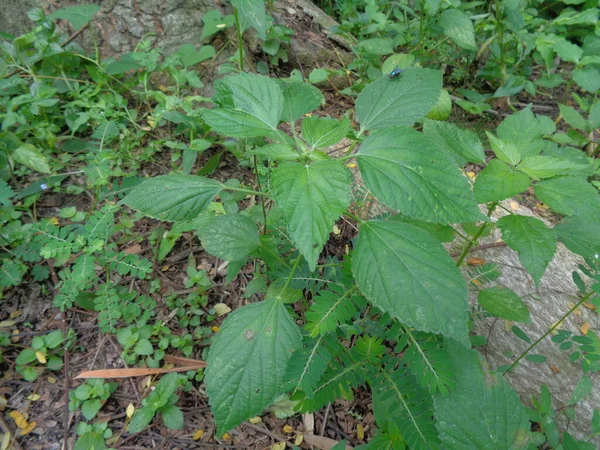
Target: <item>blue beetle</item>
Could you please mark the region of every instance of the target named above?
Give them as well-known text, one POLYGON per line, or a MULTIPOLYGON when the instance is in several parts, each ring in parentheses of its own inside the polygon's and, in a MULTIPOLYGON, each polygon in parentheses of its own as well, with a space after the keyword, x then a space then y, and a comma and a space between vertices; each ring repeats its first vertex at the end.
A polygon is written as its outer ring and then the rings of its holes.
POLYGON ((391 80, 400 76, 404 70, 398 67, 396 67, 390 72, 389 77, 391 80))

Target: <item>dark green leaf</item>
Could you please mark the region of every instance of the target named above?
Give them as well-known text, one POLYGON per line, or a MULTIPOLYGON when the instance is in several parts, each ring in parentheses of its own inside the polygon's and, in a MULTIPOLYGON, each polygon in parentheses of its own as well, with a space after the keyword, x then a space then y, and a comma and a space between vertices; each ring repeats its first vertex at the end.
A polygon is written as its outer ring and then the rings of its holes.
POLYGON ((559 238, 565 245, 568 249, 575 253, 584 257, 593 257, 600 253, 600 223, 589 221, 582 217, 568 217, 554 228, 559 238))
POLYGON ((502 141, 515 145, 522 158, 539 154, 543 149, 545 144, 542 138, 542 134, 540 122, 536 118, 529 107, 508 117, 498 126, 497 135, 502 141))
POLYGON ((410 128, 391 128, 373 134, 364 141, 357 155, 357 159, 364 182, 378 199, 387 205, 398 210, 408 217, 443 224, 458 223, 481 220, 485 218, 480 212, 466 177, 462 174, 452 159, 443 152, 435 153, 435 143, 430 138, 410 128))
POLYGON ((249 217, 238 214, 226 214, 228 215, 217 216, 201 229, 199 231, 199 235, 207 252, 224 260, 229 261, 235 261, 244 259, 260 245, 259 234, 255 224, 249 217))
POLYGON ((529 177, 497 159, 492 159, 486 168, 478 174, 474 187, 475 196, 478 202, 483 203, 502 200, 512 197, 527 190, 529 186, 529 177))
POLYGON ((568 176, 563 176, 542 181, 536 184, 535 189, 535 193, 538 199, 560 214, 586 217, 592 220, 600 220, 600 195, 596 189, 583 178, 568 176))
POLYGON ((143 431, 151 422, 154 417, 156 410, 149 406, 144 406, 136 410, 129 424, 129 428, 128 429, 130 433, 137 433, 143 431))
POLYGON ((184 422, 184 417, 182 412, 179 408, 174 405, 168 405, 163 408, 160 411, 163 421, 166 427, 170 429, 179 429, 183 428, 184 422))
POLYGON ((179 175, 167 175, 149 179, 134 188, 121 202, 122 203, 149 216, 163 220, 176 221, 192 220, 198 216, 214 199, 224 187, 220 182, 199 176, 179 175))
POLYGON ((467 328, 467 291, 466 282, 440 243, 423 230, 408 224, 395 221, 384 221, 376 220, 363 223, 353 251, 352 268, 358 286, 369 301, 382 310, 389 313, 400 321, 418 330, 444 334, 468 345, 467 328))
POLYGON ((436 137, 436 142, 444 149, 453 154, 457 157, 457 162, 462 166, 465 161, 482 164, 485 163, 485 156, 482 144, 477 136, 470 131, 462 129, 451 123, 437 121, 426 119, 424 122, 424 134, 436 137))
POLYGON ((525 268, 531 275, 537 286, 548 264, 556 251, 556 235, 553 229, 549 229, 541 220, 531 217, 512 214, 511 215, 503 217, 498 220, 498 226, 502 231, 502 236, 505 243, 519 254, 519 259, 525 268))
POLYGON ((90 431, 83 434, 79 437, 74 446, 74 450, 105 450, 106 448, 105 441, 101 433, 95 432, 90 431))
POLYGON ((320 90, 310 84, 302 82, 281 82, 279 85, 283 94, 283 112, 280 120, 288 122, 294 122, 304 115, 320 107, 325 101, 323 96, 320 90))
POLYGON ((231 4, 237 9, 240 15, 251 27, 255 29, 258 35, 262 40, 266 39, 266 33, 268 28, 267 19, 265 8, 265 0, 231 0, 231 4))
POLYGON ((391 79, 386 76, 379 79, 369 85, 359 94, 356 104, 356 112, 361 125, 361 133, 365 130, 375 130, 395 126, 411 126, 417 121, 423 118, 432 107, 437 103, 442 87, 442 77, 440 71, 427 69, 407 68, 399 78, 391 79))
POLYGON ((82 407, 82 413, 86 420, 91 421, 97 414, 101 407, 101 403, 100 399, 91 399, 83 402, 82 407))
POLYGON ((520 322, 530 322, 530 317, 529 310, 517 294, 508 288, 498 287, 494 287, 485 290, 481 290, 478 295, 478 302, 484 309, 495 317, 499 317, 503 319, 520 322))
POLYGON ((304 118, 302 125, 302 136, 311 147, 312 149, 319 148, 324 148, 335 144, 345 137, 350 128, 349 120, 343 119, 341 122, 335 119, 313 116, 304 118))
POLYGON ((523 159, 517 168, 519 170, 536 180, 553 177, 559 175, 563 175, 571 172, 574 168, 585 169, 586 165, 580 165, 573 168, 573 162, 568 160, 550 156, 535 155, 523 159))

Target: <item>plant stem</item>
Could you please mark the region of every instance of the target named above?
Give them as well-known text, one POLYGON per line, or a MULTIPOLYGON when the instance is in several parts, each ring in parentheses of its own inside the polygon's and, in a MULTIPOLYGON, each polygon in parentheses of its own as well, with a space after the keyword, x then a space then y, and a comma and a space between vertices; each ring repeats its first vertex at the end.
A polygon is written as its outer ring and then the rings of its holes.
POLYGON ((503 374, 503 376, 510 372, 513 368, 517 366, 520 361, 534 348, 543 340, 554 331, 559 328, 564 321, 576 310, 584 303, 594 296, 596 292, 591 292, 587 294, 564 315, 551 327, 539 338, 528 347, 515 361, 503 374))
POLYGON ((233 10, 236 29, 238 41, 239 61, 239 69, 242 73, 244 70, 243 52, 242 37, 241 26, 237 9, 234 6, 233 10))
MULTIPOLYGON (((484 222, 462 252, 456 264, 457 267, 461 267, 460 266, 471 249, 475 244, 479 238, 483 233, 487 225, 487 222, 484 222)), ((487 216, 490 217, 497 205, 495 201, 489 207, 487 216)))
MULTIPOLYGON (((267 233, 267 216, 265 202, 265 196, 261 196, 261 203, 263 214, 264 221, 262 233, 264 235, 268 234, 267 233)), ((254 154, 253 159, 256 180, 259 191, 263 191, 262 190, 258 169, 257 156, 255 155, 254 154)))
POLYGON ((235 191, 245 193, 252 195, 257 195, 271 197, 268 193, 260 191, 256 191, 249 189, 232 187, 230 186, 224 186, 224 189, 227 190, 235 191))

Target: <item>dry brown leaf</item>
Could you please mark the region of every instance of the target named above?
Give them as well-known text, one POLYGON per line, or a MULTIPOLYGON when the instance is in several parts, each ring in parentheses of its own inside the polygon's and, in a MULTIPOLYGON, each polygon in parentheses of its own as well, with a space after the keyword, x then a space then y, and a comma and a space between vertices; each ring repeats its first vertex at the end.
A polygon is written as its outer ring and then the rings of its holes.
POLYGON ((312 413, 304 413, 303 416, 303 427, 305 432, 308 433, 312 433, 314 430, 314 414, 312 413))
POLYGON ((129 247, 125 248, 123 251, 124 253, 129 255, 134 254, 138 254, 142 252, 142 248, 140 244, 134 244, 129 247))
POLYGON ((590 328, 590 322, 587 321, 579 328, 581 332, 585 335, 587 335, 590 328))
POLYGON ((81 372, 75 379, 100 378, 125 378, 169 373, 174 372, 183 372, 206 367, 206 362, 198 362, 203 364, 201 364, 190 366, 175 367, 167 369, 134 368, 126 369, 104 369, 81 372))
MULTIPOLYGON (((311 445, 321 450, 329 450, 339 443, 338 441, 322 436, 317 436, 313 434, 304 434, 304 442, 309 445, 311 445)), ((349 445, 346 445, 346 450, 353 450, 353 447, 349 445)))
POLYGON ((586 302, 582 304, 584 307, 591 310, 595 310, 596 308, 596 306, 590 302, 586 302))
POLYGON ((20 429, 18 433, 20 436, 24 436, 28 434, 35 429, 36 425, 36 422, 34 421, 30 422, 29 422, 27 426, 24 428, 20 429))
POLYGON ((484 259, 476 257, 472 257, 474 258, 468 258, 466 262, 467 262, 468 265, 477 266, 485 264, 486 262, 484 259))
POLYGON ((557 366, 550 364, 550 367, 553 372, 557 374, 561 372, 559 368, 557 366))

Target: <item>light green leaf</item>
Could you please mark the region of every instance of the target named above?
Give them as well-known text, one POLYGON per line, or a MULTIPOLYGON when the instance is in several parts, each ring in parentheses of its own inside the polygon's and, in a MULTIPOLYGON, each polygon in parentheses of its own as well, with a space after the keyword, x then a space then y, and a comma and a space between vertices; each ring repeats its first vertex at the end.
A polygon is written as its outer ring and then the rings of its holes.
POLYGON ((591 108, 589 114, 588 121, 590 128, 596 128, 600 127, 600 101, 596 101, 591 108))
POLYGON ((577 45, 572 43, 566 39, 561 37, 554 44, 554 50, 558 56, 564 60, 564 61, 576 63, 582 58, 583 50, 577 45))
POLYGON ((467 315, 467 288, 465 280, 440 243, 425 231, 409 224, 396 221, 373 220, 363 223, 354 248, 352 260, 352 269, 358 287, 372 304, 396 318, 401 322, 418 330, 444 334, 468 345, 467 315))
POLYGON ((148 339, 140 339, 135 345, 133 350, 135 354, 140 355, 146 356, 151 355, 154 351, 153 347, 151 343, 148 339))
POLYGON ((453 160, 443 152, 437 151, 434 140, 408 127, 386 129, 371 135, 364 141, 356 157, 364 183, 380 201, 409 217, 442 224, 459 223, 481 220, 485 219, 478 207, 466 177, 462 174, 453 160))
POLYGON ((133 434, 143 431, 151 422, 154 417, 156 411, 153 407, 149 406, 144 406, 136 410, 129 424, 128 431, 133 434))
POLYGON ((268 27, 264 0, 231 0, 232 6, 236 8, 241 16, 251 27, 255 29, 259 37, 263 40, 265 40, 268 27))
POLYGON ((280 88, 274 80, 263 76, 245 73, 241 73, 226 78, 216 85, 216 93, 215 100, 221 107, 203 111, 202 116, 208 125, 216 131, 227 136, 240 137, 248 137, 263 136, 267 133, 275 133, 282 114, 284 102, 283 96, 280 88))
POLYGON ((498 138, 491 133, 486 130, 486 134, 490 143, 491 147, 498 159, 510 165, 515 166, 519 163, 521 159, 521 155, 517 146, 512 143, 503 141, 503 140, 498 138))
POLYGON ((356 104, 356 111, 361 127, 361 133, 365 130, 375 130, 395 126, 411 126, 417 121, 423 118, 432 107, 437 103, 442 87, 442 77, 440 71, 427 69, 413 68, 406 68, 400 77, 391 80, 388 76, 382 77, 369 85, 359 94, 356 104))
POLYGON ((292 147, 284 144, 267 144, 267 145, 248 150, 248 153, 259 156, 263 158, 276 160, 289 161, 297 160, 299 158, 299 154, 294 151, 292 147))
POLYGON ((234 24, 234 17, 231 15, 226 15, 224 18, 219 10, 214 9, 202 15, 203 26, 202 29, 201 39, 208 37, 234 24))
POLYGON ((193 220, 209 205, 224 187, 220 182, 199 176, 181 175, 167 175, 148 179, 135 188, 120 202, 146 215, 163 220, 174 221, 193 220))
POLYGON ((497 159, 492 159, 486 168, 478 174, 474 187, 475 196, 479 203, 485 203, 493 201, 497 201, 512 197, 527 190, 530 184, 528 176, 520 172, 497 159))
POLYGON ((539 282, 548 264, 556 251, 556 235, 553 229, 549 229, 541 220, 531 217, 512 214, 498 219, 498 226, 502 231, 502 236, 505 243, 519 254, 519 259, 524 267, 531 275, 537 286, 539 282))
POLYGON ((88 23, 101 8, 97 5, 89 4, 84 5, 70 6, 59 9, 52 13, 49 17, 50 20, 64 19, 70 22, 76 30, 78 30, 88 23))
POLYGON ((583 217, 568 217, 561 223, 554 227, 559 238, 569 250, 584 257, 593 257, 600 254, 600 225, 597 221, 593 222, 583 217))
POLYGON ((597 93, 600 88, 600 72, 593 67, 586 67, 584 68, 578 68, 573 70, 572 75, 572 79, 582 88, 591 93, 597 93))
POLYGON ((330 73, 327 69, 323 68, 316 68, 311 71, 309 75, 309 79, 310 83, 315 84, 317 84, 326 81, 329 77, 330 73))
POLYGON ((542 181, 536 184, 534 190, 538 199, 560 214, 587 217, 591 220, 600 220, 600 195, 596 189, 583 178, 571 176, 563 176, 542 181))
POLYGON ((327 160, 315 162, 310 165, 292 163, 281 166, 274 170, 271 181, 273 194, 277 204, 282 210, 286 217, 288 223, 287 227, 291 238, 307 261, 311 270, 315 269, 316 263, 324 244, 327 240, 334 223, 350 204, 349 174, 346 168, 336 161, 327 160))
POLYGON ((368 54, 383 56, 393 53, 394 47, 392 39, 388 38, 373 38, 369 39, 361 39, 357 47, 368 54))
MULTIPOLYGON (((523 172, 532 178, 536 180, 553 177, 557 175, 561 175, 566 174, 573 169, 573 162, 563 159, 557 157, 549 156, 536 155, 525 158, 518 166, 517 169, 523 172)), ((580 165, 579 168, 585 169, 587 165, 580 165)))
POLYGON ((478 301, 481 307, 494 316, 507 320, 519 322, 530 322, 530 314, 528 309, 519 296, 510 289, 502 287, 493 287, 487 289, 481 290, 478 295, 478 301))
POLYGON ((505 142, 516 146, 522 158, 538 154, 543 150, 545 143, 542 137, 542 132, 541 125, 532 112, 530 106, 504 119, 497 129, 497 136, 505 142))
POLYGON ((7 206, 12 204, 10 198, 14 196, 15 194, 11 187, 5 180, 1 179, 0 180, 0 204, 7 206))
POLYGON ((322 118, 315 116, 304 118, 302 125, 302 136, 313 149, 318 148, 324 148, 335 144, 345 137, 350 128, 349 122, 345 117, 341 122, 335 119, 329 118, 322 118))
POLYGON ((585 398, 586 396, 590 394, 594 387, 594 384, 589 376, 585 375, 580 378, 577 384, 571 397, 568 404, 570 405, 574 405, 585 398))
POLYGON ((436 143, 444 149, 453 154, 457 157, 457 161, 460 166, 464 165, 464 161, 482 164, 485 163, 485 156, 482 144, 477 136, 470 131, 461 129, 451 123, 437 121, 426 119, 424 122, 423 134, 436 138, 436 143))
POLYGON ((198 231, 203 245, 207 252, 221 259, 228 261, 234 261, 243 260, 255 250, 260 245, 259 234, 255 224, 249 217, 238 214, 228 214, 215 217, 204 227, 198 231))
POLYGON ((79 437, 74 446, 74 450, 105 450, 106 448, 105 441, 101 433, 95 432, 86 432, 79 437))
POLYGON ((451 450, 511 450, 527 447, 530 427, 526 409, 522 404, 518 396, 500 374, 488 374, 482 369, 483 363, 478 353, 474 350, 462 347, 447 339, 445 345, 452 360, 458 386, 447 396, 438 395, 434 397, 435 413, 437 425, 444 448, 451 450))
POLYGON ((310 84, 303 82, 280 82, 280 86, 282 90, 284 102, 283 107, 283 112, 281 120, 288 122, 294 122, 304 115, 320 107, 325 101, 323 96, 320 90, 310 84))
POLYGON ((573 127, 583 131, 587 130, 587 124, 585 118, 577 111, 573 108, 567 105, 559 104, 560 113, 566 122, 573 127))
POLYGON ((179 408, 174 405, 168 405, 163 408, 160 411, 163 421, 166 427, 170 429, 179 429, 183 428, 184 422, 184 417, 182 412, 179 408))
POLYGON ((10 156, 11 159, 24 165, 38 172, 45 173, 50 173, 51 171, 46 158, 42 153, 40 149, 31 144, 23 144, 14 150, 10 156))
POLYGON ((220 331, 215 337, 209 351, 205 374, 206 388, 219 433, 223 433, 230 430, 245 420, 262 412, 275 398, 280 393, 288 361, 292 353, 301 346, 302 337, 299 329, 287 311, 283 303, 275 300, 267 300, 244 306, 229 315, 223 323, 220 331))
POLYGON ((91 421, 96 415, 100 409, 102 405, 100 399, 90 399, 92 400, 87 400, 83 402, 82 407, 82 413, 86 420, 91 421))
POLYGON ((454 9, 447 9, 440 15, 440 23, 445 35, 452 39, 459 47, 469 50, 476 50, 475 33, 473 23, 469 17, 461 11, 454 9))

